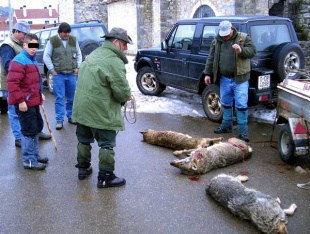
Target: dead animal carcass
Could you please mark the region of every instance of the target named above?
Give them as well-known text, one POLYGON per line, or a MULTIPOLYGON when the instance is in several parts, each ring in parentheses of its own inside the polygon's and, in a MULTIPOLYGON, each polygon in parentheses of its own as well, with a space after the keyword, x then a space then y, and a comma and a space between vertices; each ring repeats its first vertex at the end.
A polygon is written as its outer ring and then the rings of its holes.
POLYGON ((223 139, 222 137, 218 138, 194 138, 188 135, 176 132, 170 131, 158 131, 150 129, 141 132, 143 136, 143 141, 148 143, 151 144, 166 147, 175 150, 187 150, 201 148, 205 148, 211 145, 221 142, 223 139))
POLYGON ((230 210, 235 215, 242 219, 251 221, 261 232, 271 234, 287 234, 286 223, 287 222, 286 215, 292 215, 297 207, 294 203, 287 209, 282 209, 280 205, 280 198, 275 198, 250 188, 245 187, 241 182, 248 180, 247 176, 239 176, 235 177, 224 174, 220 174, 211 179, 210 183, 206 189, 206 193, 212 197, 222 205, 230 210))
POLYGON ((190 175, 194 175, 203 174, 208 172, 216 168, 226 167, 226 166, 237 163, 237 162, 241 162, 250 157, 252 153, 252 148, 246 144, 246 142, 236 138, 231 138, 226 142, 221 142, 208 147, 194 150, 190 154, 190 156, 183 159, 177 159, 171 162, 170 165, 179 168, 183 174, 190 175))

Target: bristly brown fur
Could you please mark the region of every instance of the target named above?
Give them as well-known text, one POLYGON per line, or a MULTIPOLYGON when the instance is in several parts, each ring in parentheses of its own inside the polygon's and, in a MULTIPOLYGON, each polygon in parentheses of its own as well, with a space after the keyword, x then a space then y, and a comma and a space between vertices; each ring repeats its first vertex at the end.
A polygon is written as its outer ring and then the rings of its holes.
POLYGON ((214 169, 228 166, 236 163, 241 162, 251 157, 252 152, 252 148, 246 144, 246 142, 236 138, 231 138, 226 142, 222 142, 213 145, 206 148, 196 149, 191 152, 190 156, 184 159, 177 159, 171 162, 170 165, 179 168, 183 174, 190 175, 194 175, 203 174, 208 172, 214 169))
POLYGON ((143 136, 143 141, 148 143, 151 144, 166 147, 175 150, 181 150, 190 149, 205 148, 211 145, 221 142, 223 139, 222 137, 218 138, 194 138, 188 135, 183 134, 181 133, 170 131, 158 131, 150 129, 149 129, 142 132, 141 132, 143 136))

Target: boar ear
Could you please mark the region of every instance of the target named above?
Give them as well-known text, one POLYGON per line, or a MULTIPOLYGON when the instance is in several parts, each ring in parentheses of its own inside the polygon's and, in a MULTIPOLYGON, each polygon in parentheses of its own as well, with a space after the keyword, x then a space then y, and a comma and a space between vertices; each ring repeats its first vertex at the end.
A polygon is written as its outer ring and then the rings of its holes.
POLYGON ((144 129, 146 130, 139 132, 142 134, 146 133, 150 130, 148 129, 144 129))

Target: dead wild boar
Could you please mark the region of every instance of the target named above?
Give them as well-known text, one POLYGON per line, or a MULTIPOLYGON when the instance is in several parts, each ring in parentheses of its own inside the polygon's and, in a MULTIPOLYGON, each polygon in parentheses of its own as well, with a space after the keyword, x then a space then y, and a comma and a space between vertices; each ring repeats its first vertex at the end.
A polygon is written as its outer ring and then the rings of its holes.
POLYGON ((221 142, 223 139, 222 137, 218 138, 194 138, 188 135, 182 133, 170 131, 160 131, 149 129, 142 132, 141 132, 143 136, 143 141, 148 143, 151 144, 169 148, 175 150, 187 150, 201 148, 205 148, 211 145, 221 142))
POLYGON ((206 193, 212 197, 223 206, 230 210, 235 215, 242 219, 251 221, 261 232, 269 234, 288 234, 286 226, 287 220, 286 215, 292 215, 297 207, 294 203, 287 209, 280 208, 280 198, 274 198, 257 190, 245 187, 241 182, 247 181, 248 180, 247 176, 233 176, 224 174, 220 174, 212 178, 206 189, 206 193))
POLYGON ((190 156, 183 159, 177 159, 171 162, 170 165, 179 168, 183 174, 190 175, 197 175, 206 173, 216 168, 226 167, 226 166, 240 162, 241 162, 250 157, 252 153, 252 148, 245 142, 237 138, 231 138, 226 142, 222 142, 213 145, 206 148, 202 148, 194 150, 190 153, 190 156))

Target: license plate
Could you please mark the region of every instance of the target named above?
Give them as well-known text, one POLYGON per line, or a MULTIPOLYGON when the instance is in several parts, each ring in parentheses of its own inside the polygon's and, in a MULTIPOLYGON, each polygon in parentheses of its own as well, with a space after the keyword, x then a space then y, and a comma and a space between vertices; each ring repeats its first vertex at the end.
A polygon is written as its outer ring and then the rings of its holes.
POLYGON ((259 90, 267 88, 271 87, 270 86, 270 75, 265 75, 261 76, 258 76, 258 88, 259 90))

